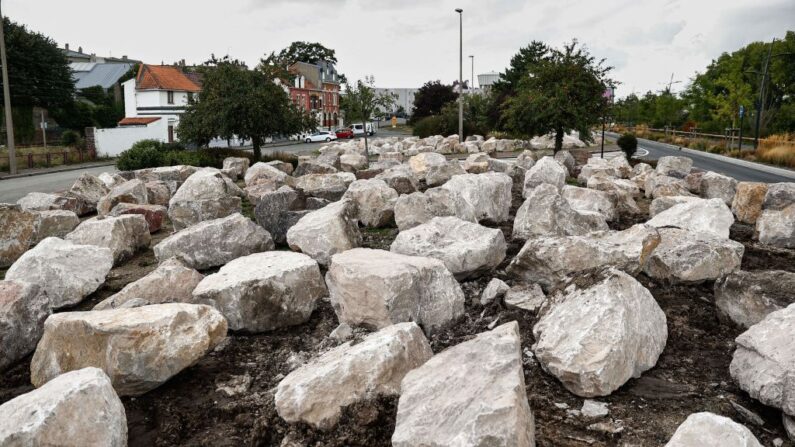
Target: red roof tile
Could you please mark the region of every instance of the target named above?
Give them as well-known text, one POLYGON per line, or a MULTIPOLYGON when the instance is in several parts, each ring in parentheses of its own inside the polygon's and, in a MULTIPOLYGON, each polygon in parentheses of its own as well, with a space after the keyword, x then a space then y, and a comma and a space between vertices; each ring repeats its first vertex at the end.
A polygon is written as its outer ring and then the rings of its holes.
POLYGON ((147 125, 160 119, 160 117, 126 117, 117 123, 120 126, 143 125, 147 125))
POLYGON ((198 92, 202 89, 198 85, 179 69, 173 66, 162 66, 141 64, 137 78, 137 89, 142 90, 170 90, 177 91, 198 92))

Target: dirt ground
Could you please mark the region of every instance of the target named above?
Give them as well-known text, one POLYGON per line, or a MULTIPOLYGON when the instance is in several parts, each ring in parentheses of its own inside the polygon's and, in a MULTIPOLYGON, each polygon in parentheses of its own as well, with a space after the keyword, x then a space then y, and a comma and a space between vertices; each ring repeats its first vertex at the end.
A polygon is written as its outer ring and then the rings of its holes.
MULTIPOLYGON (((543 372, 532 356, 534 313, 507 309, 498 302, 483 308, 477 301, 490 276, 461 283, 468 300, 465 315, 429 338, 435 353, 469 339, 494 325, 517 320, 521 333, 527 395, 535 417, 537 446, 663 446, 681 422, 692 412, 711 411, 745 423, 766 447, 776 438, 787 439, 780 420, 780 412, 757 403, 735 385, 728 373, 738 329, 719 320, 715 310, 712 284, 666 286, 641 274, 638 279, 650 290, 667 316, 669 334, 666 348, 653 369, 632 380, 610 396, 596 400, 609 403, 608 417, 589 420, 568 411, 581 409, 583 400, 566 391, 555 378, 543 372), (762 427, 748 421, 732 405, 732 401, 757 414, 765 421, 762 427)), ((335 345, 327 336, 338 324, 328 300, 322 301, 308 323, 265 334, 248 335, 232 333, 218 348, 158 388, 138 398, 123 398, 129 425, 129 446, 390 446, 398 398, 381 398, 347 408, 338 427, 325 433, 303 425, 287 425, 275 411, 273 395, 277 384, 286 374, 316 354, 335 345)), ((753 228, 735 224, 731 237, 745 244, 744 270, 775 269, 795 271, 795 251, 770 249, 751 241, 753 228)), ((85 310, 157 267, 151 249, 112 270, 107 283, 74 310, 85 310)), ((31 390, 29 369, 30 355, 0 377, 0 403, 31 390)), ((363 231, 364 246, 387 249, 397 233, 397 229, 363 231)), ((493 275, 514 284, 503 270, 521 247, 509 242, 508 257, 493 275)), ((153 245, 170 233, 168 227, 154 236, 153 245)), ((632 225, 633 219, 613 225, 619 229, 632 225)), ((509 241, 511 225, 500 226, 509 241)), ((515 194, 512 215, 522 199, 515 194)), ((640 206, 647 209, 649 203, 642 201, 640 206)))

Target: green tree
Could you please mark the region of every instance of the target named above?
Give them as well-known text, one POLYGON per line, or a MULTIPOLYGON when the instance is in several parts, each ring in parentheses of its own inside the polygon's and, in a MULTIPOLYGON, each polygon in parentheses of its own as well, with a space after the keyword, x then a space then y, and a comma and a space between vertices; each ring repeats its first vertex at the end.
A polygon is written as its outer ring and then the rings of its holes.
MULTIPOLYGON (((320 62, 327 62, 335 65, 339 62, 336 57, 335 50, 328 48, 319 43, 313 42, 296 41, 291 43, 288 47, 281 50, 278 53, 272 52, 261 59, 257 69, 263 72, 272 79, 293 79, 287 69, 293 64, 297 62, 303 62, 313 64, 320 62)), ((338 73, 342 83, 346 80, 344 74, 338 73)))
POLYGON ((181 118, 178 130, 179 140, 205 147, 213 138, 230 139, 234 138, 251 139, 255 157, 261 159, 261 147, 266 138, 278 135, 290 135, 315 128, 317 124, 311 117, 293 105, 285 91, 261 72, 249 70, 239 62, 225 58, 203 68, 203 85, 197 99, 189 104, 187 109, 181 118))
MULTIPOLYGON (((6 45, 9 84, 14 115, 23 118, 14 122, 17 138, 21 139, 30 138, 36 130, 33 126, 32 107, 41 107, 52 111, 61 108, 73 106, 74 84, 68 62, 53 40, 42 34, 28 30, 25 26, 13 22, 6 17, 3 21, 6 45), (31 118, 27 119, 28 114, 31 118)), ((2 89, 0 89, 0 100, 2 100, 2 89)))
POLYGON ((383 113, 383 111, 391 109, 396 99, 394 95, 386 94, 382 93, 376 94, 374 86, 374 78, 371 75, 363 80, 358 80, 355 85, 346 84, 344 96, 341 97, 340 108, 344 115, 346 121, 352 123, 361 122, 364 130, 365 150, 365 154, 369 156, 369 152, 367 134, 367 122, 375 115, 383 113))
POLYGON ((561 149, 564 134, 573 130, 579 131, 582 138, 589 138, 591 126, 599 122, 606 110, 607 105, 603 96, 604 90, 614 82, 606 76, 613 67, 604 66, 602 61, 595 60, 585 48, 579 47, 576 39, 561 50, 552 49, 531 68, 519 82, 516 96, 509 98, 506 102, 502 117, 508 129, 513 133, 527 137, 550 133, 555 135, 555 153, 561 149))
POLYGON ((458 93, 455 93, 452 85, 443 84, 438 80, 435 81, 429 81, 419 88, 414 97, 414 109, 412 113, 412 121, 432 115, 439 115, 446 104, 457 101, 458 93))

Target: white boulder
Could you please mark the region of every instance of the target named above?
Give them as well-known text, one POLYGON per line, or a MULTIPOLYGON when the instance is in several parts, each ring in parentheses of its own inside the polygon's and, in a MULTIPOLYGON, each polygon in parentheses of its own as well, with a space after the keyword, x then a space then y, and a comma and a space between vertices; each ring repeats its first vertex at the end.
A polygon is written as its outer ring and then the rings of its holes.
POLYGON ((730 228, 734 221, 734 216, 728 206, 719 198, 699 201, 687 201, 673 206, 657 214, 646 223, 655 227, 672 227, 689 230, 693 232, 703 233, 728 240, 730 228))
POLYGON ((286 239, 291 249, 305 253, 322 265, 328 265, 333 255, 360 246, 362 240, 357 223, 355 203, 347 199, 332 203, 318 210, 313 211, 300 218, 296 224, 289 228, 286 239))
POLYGON ((523 192, 523 197, 527 197, 534 188, 542 184, 548 184, 553 186, 559 190, 565 185, 567 174, 566 168, 552 157, 548 156, 540 159, 526 172, 525 176, 523 192))
POLYGON ((399 230, 404 231, 429 221, 435 217, 453 216, 466 221, 477 222, 476 212, 472 204, 465 200, 461 195, 452 193, 450 190, 442 188, 431 188, 424 192, 417 192, 399 196, 395 205, 395 220, 399 230))
POLYGON ((708 412, 692 413, 678 428, 665 447, 762 447, 751 431, 747 428, 731 419, 708 412))
POLYGON ((716 237, 705 232, 697 233, 677 228, 659 228, 660 242, 649 257, 643 269, 646 274, 654 278, 670 282, 698 282, 717 279, 727 275, 739 269, 744 251, 744 247, 741 243, 727 239, 716 237))
POLYGON ((394 207, 398 197, 398 192, 386 184, 383 180, 375 179, 355 180, 348 188, 342 199, 350 199, 353 204, 359 222, 366 227, 383 227, 394 221, 394 207))
POLYGON ((541 184, 531 190, 528 196, 516 213, 513 229, 512 238, 520 240, 526 240, 538 237, 553 235, 583 235, 593 231, 606 230, 608 229, 604 216, 600 213, 575 211, 561 195, 555 186, 548 184, 541 184))
POLYGON ((479 222, 501 223, 508 220, 512 197, 511 193, 512 183, 511 177, 502 173, 489 172, 484 174, 469 174, 457 175, 453 177, 441 187, 449 191, 453 195, 459 197, 471 205, 479 222))
POLYGON ((49 299, 46 293, 37 285, 18 281, 5 280, 0 282, 0 371, 4 370, 34 350, 43 332, 44 322, 51 312, 49 299))
POLYGON ((148 225, 144 216, 140 214, 127 214, 116 217, 97 217, 84 221, 73 231, 66 236, 65 240, 82 245, 91 245, 110 249, 115 264, 119 264, 133 256, 137 252, 148 247, 151 241, 148 225))
POLYGON ((145 276, 128 284, 120 291, 97 304, 92 310, 102 310, 118 308, 133 300, 143 300, 148 304, 157 304, 178 302, 189 303, 192 299, 192 293, 194 289, 205 276, 192 268, 188 267, 181 261, 176 258, 171 258, 163 262, 154 270, 145 276), (169 287, 164 287, 165 283, 169 287))

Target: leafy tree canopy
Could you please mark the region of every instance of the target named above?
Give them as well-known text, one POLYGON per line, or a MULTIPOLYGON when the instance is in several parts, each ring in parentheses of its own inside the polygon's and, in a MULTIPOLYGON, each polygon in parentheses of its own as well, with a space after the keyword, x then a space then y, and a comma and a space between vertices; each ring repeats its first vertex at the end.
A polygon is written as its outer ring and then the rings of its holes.
MULTIPOLYGON (((261 59, 257 68, 271 78, 291 79, 291 76, 287 70, 289 66, 297 62, 302 62, 314 64, 323 61, 331 63, 336 65, 338 61, 335 54, 335 50, 326 47, 319 43, 311 42, 296 41, 291 43, 288 47, 281 50, 278 53, 272 52, 261 59)), ((340 77, 344 79, 344 75, 340 74, 340 77)))
MULTIPOLYGON (((391 109, 396 99, 394 95, 381 93, 377 94, 374 87, 374 78, 371 75, 363 80, 359 80, 353 85, 346 84, 345 89, 345 94, 341 97, 340 108, 344 115, 346 122, 353 123, 361 122, 366 131, 366 124, 373 116, 381 114, 386 111, 391 109)), ((365 148, 367 152, 367 134, 365 131, 365 148)))
POLYGON ((517 94, 506 101, 502 117, 508 129, 515 134, 529 137, 551 133, 555 134, 555 152, 561 149, 564 134, 573 130, 579 131, 582 138, 588 138, 590 127, 601 120, 607 104, 603 94, 608 87, 615 83, 607 76, 612 67, 604 66, 602 60, 598 61, 575 40, 565 46, 562 50, 550 49, 536 62, 532 64, 525 75, 520 78, 517 88, 517 94))
POLYGON ((440 114, 445 104, 456 101, 458 94, 454 92, 453 86, 444 84, 437 80, 435 81, 429 81, 419 88, 414 98, 414 109, 412 115, 412 120, 414 121, 428 116, 440 114))
POLYGON ((314 119, 294 106, 284 90, 261 72, 248 70, 238 61, 225 58, 206 65, 203 69, 203 87, 196 100, 191 103, 181 118, 178 130, 180 140, 205 147, 213 138, 231 139, 235 137, 252 140, 255 157, 259 159, 261 155, 261 147, 267 137, 279 135, 289 135, 313 129, 318 125, 314 119))

